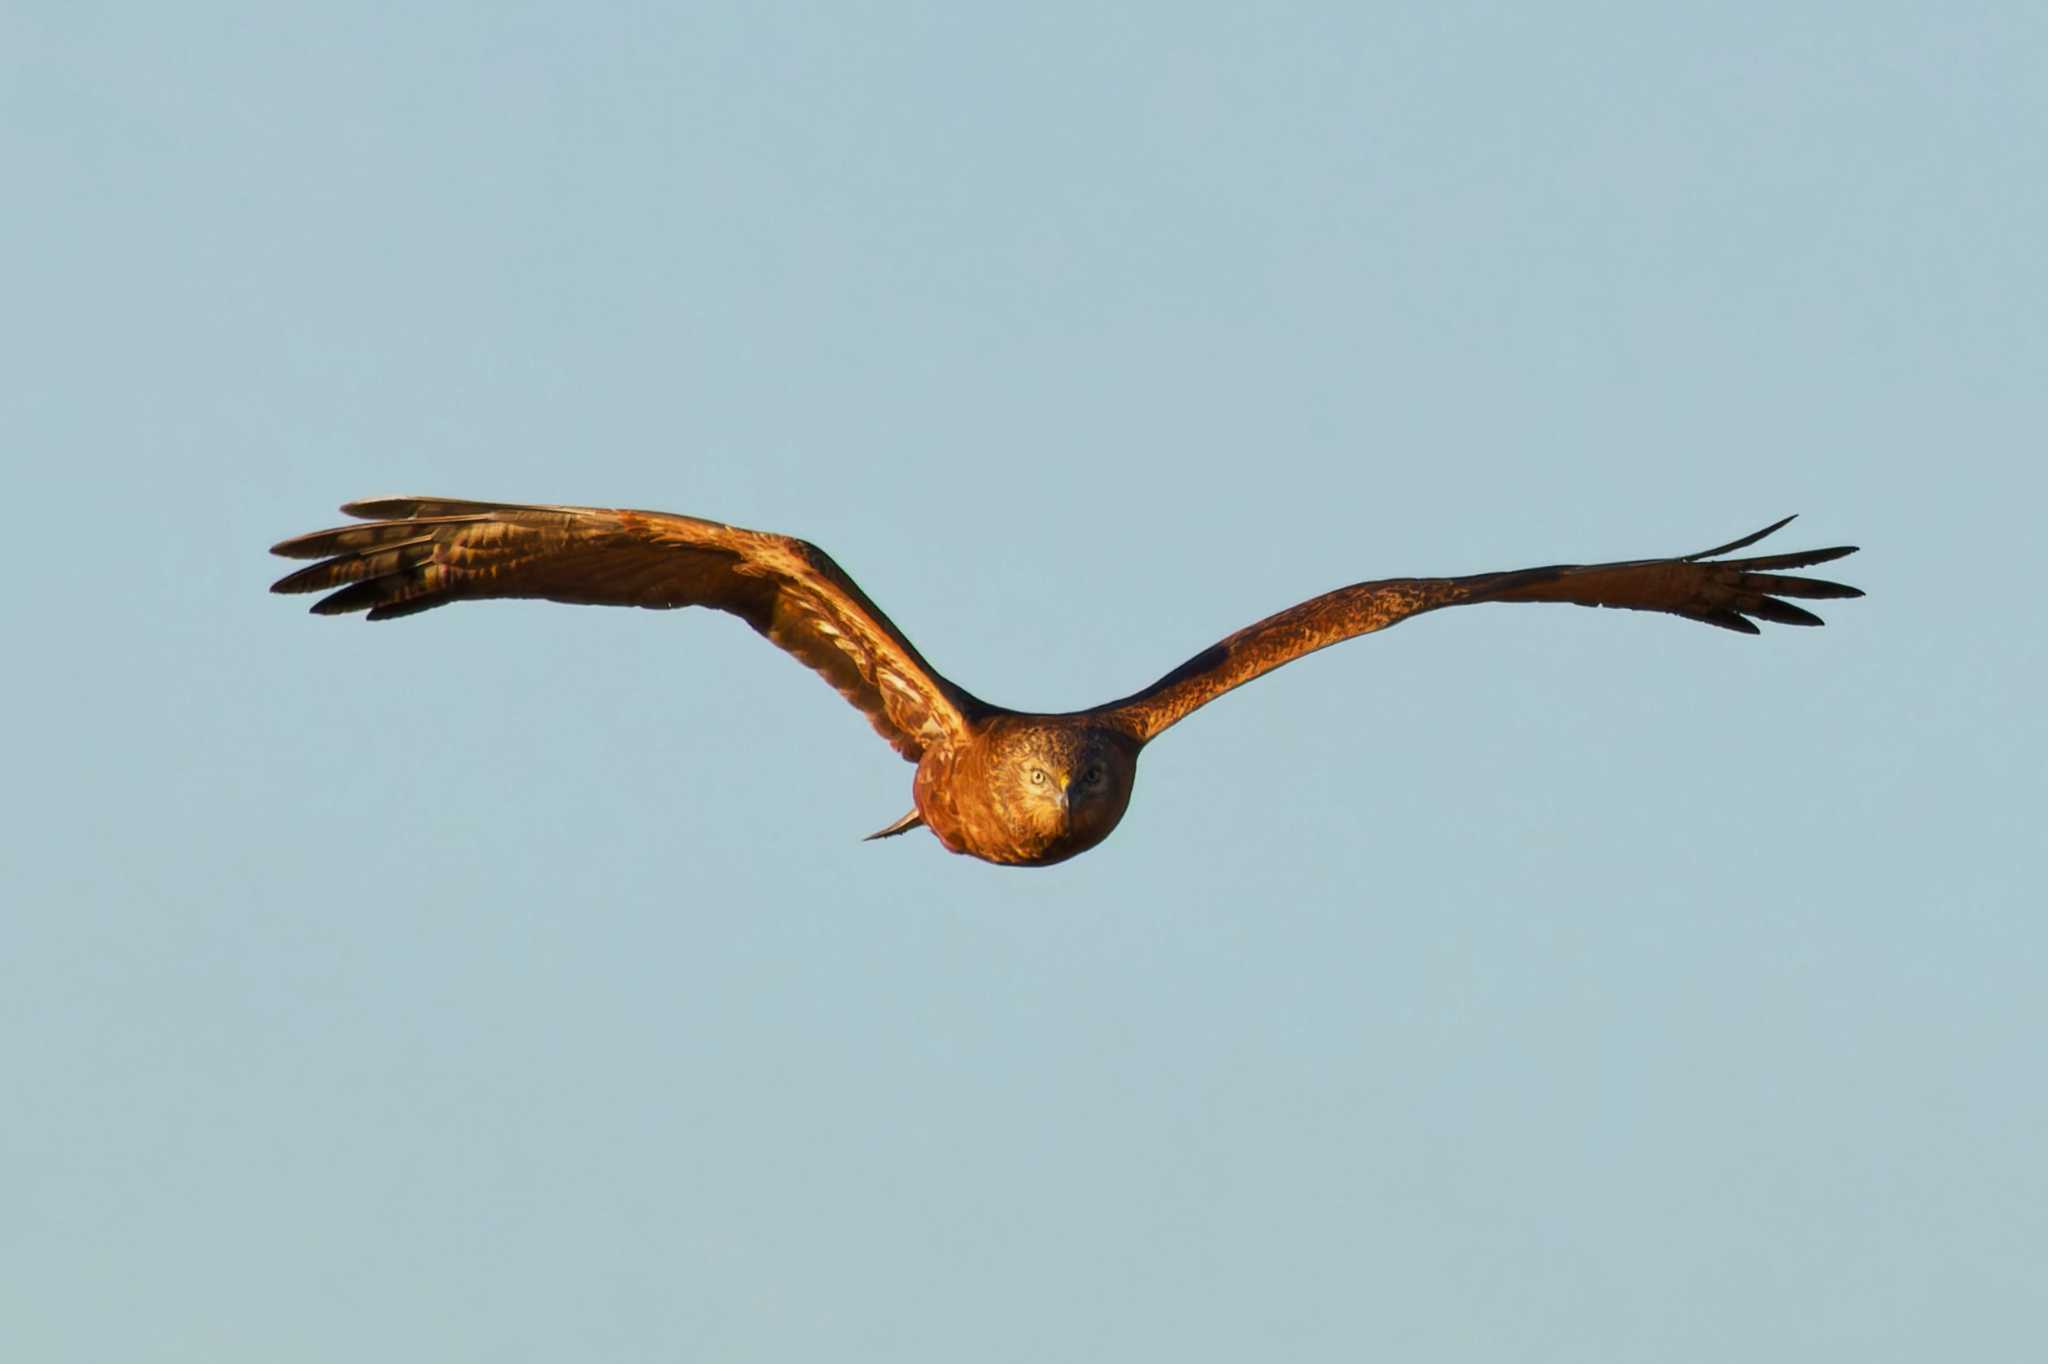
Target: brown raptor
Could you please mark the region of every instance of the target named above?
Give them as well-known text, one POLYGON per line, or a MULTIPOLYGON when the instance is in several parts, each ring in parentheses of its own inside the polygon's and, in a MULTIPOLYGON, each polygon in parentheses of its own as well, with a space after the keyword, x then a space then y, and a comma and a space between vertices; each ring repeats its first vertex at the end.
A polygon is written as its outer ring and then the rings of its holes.
POLYGON ((1854 598, 1863 593, 1840 583, 1782 574, 1854 553, 1849 546, 1722 560, 1777 530, 1792 518, 1711 550, 1683 557, 1544 567, 1460 577, 1386 579, 1346 586, 1290 607, 1225 638, 1138 692, 1090 709, 1058 714, 1019 712, 981 701, 938 673, 829 555, 806 541, 679 515, 642 511, 393 496, 343 506, 359 523, 291 538, 272 548, 280 556, 319 560, 272 585, 278 593, 333 591, 311 608, 320 615, 364 611, 375 621, 472 599, 519 598, 664 609, 700 605, 732 613, 827 678, 916 769, 913 811, 870 838, 926 826, 951 850, 1002 864, 1048 865, 1088 850, 1107 837, 1125 813, 1142 747, 1197 707, 1304 654, 1436 608, 1482 602, 1559 602, 1661 612, 1752 635, 1757 621, 1820 626, 1820 618, 1782 598, 1854 598))

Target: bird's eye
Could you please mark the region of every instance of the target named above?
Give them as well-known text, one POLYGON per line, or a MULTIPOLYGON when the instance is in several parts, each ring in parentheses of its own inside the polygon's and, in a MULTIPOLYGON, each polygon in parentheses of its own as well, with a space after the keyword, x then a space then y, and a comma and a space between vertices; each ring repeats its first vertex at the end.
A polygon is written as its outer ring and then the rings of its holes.
POLYGON ((1041 768, 1033 768, 1030 775, 1030 781, 1035 786, 1044 786, 1049 780, 1047 772, 1041 768))
POLYGON ((1082 776, 1082 784, 1088 786, 1099 785, 1104 779, 1106 774, 1104 768, 1098 764, 1089 767, 1082 776))

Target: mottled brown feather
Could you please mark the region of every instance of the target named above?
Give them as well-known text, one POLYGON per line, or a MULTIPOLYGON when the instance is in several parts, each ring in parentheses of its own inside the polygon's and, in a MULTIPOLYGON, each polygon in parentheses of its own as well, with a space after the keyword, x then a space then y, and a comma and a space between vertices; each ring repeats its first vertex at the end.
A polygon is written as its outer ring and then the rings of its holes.
POLYGON ((349 502, 342 510, 367 521, 293 538, 272 547, 281 556, 322 560, 280 579, 271 590, 290 594, 338 589, 312 607, 318 615, 365 611, 372 620, 390 619, 462 600, 519 598, 664 609, 701 605, 734 614, 819 673, 859 709, 904 757, 914 761, 934 742, 959 740, 986 706, 933 671, 904 636, 829 556, 808 542, 693 518, 646 511, 510 504, 408 497, 349 502))

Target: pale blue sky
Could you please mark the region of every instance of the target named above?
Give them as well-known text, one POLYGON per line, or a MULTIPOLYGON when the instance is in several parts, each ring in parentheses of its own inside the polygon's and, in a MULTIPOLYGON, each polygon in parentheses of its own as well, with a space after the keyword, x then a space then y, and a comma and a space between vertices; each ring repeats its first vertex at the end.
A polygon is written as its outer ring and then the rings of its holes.
POLYGON ((43 1361, 1989 1359, 2038 1349, 2048 1272, 2042 613, 2035 585, 2048 408, 2048 13, 2037 4, 1641 5, 133 5, 13 0, 0 11, 0 157, 10 189, 0 442, 9 459, 13 752, 0 952, 0 1358, 43 1361), (1102 849, 1051 871, 1008 872, 946 855, 928 836, 859 843, 906 807, 910 772, 827 687, 726 618, 491 604, 371 628, 266 596, 272 540, 332 523, 344 498, 392 492, 654 506, 807 535, 829 548, 943 670, 992 701, 1062 709, 1125 693, 1252 618, 1343 581, 1696 550, 1799 511, 1781 545, 1861 543, 1826 629, 1743 638, 1674 621, 1541 607, 1450 612, 1317 656, 1201 712, 1147 753, 1132 814, 1102 849))

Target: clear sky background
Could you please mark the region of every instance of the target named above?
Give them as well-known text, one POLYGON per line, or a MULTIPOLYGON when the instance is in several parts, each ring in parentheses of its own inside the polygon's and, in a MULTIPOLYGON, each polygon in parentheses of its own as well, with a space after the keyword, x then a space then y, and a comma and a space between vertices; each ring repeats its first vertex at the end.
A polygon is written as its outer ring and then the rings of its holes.
POLYGON ((2048 12, 2038 4, 777 4, 136 5, 10 0, 0 12, 4 375, 10 731, 0 950, 0 1357, 28 1361, 1991 1359, 2039 1349, 2048 1282, 2041 467, 2048 398, 2048 12), (1125 693, 1265 612, 1354 579, 1694 551, 1800 511, 1772 548, 1861 543, 1826 629, 1744 638, 1667 619, 1527 606, 1448 612, 1318 655, 1200 712, 1147 753, 1130 816, 1102 849, 1051 871, 1000 871, 913 838, 859 842, 907 808, 910 771, 822 683, 725 617, 488 604, 372 627, 266 595, 273 540, 334 523, 343 499, 392 492, 652 506, 806 535, 830 549, 946 673, 1000 704, 1062 710, 1125 693))

